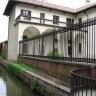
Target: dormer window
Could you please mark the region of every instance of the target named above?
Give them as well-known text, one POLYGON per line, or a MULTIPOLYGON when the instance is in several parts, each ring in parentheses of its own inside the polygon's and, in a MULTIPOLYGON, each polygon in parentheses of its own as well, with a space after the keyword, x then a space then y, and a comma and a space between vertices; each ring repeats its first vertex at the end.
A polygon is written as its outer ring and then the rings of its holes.
POLYGON ((25 17, 23 18, 26 20, 31 20, 31 11, 27 10, 25 10, 21 9, 21 15, 25 17))

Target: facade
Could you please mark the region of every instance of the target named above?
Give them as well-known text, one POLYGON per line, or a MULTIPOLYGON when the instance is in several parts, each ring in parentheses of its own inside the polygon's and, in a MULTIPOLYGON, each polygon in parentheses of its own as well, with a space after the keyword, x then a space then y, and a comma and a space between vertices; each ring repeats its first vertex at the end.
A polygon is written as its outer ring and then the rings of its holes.
MULTIPOLYGON (((96 11, 95 6, 96 8, 96 3, 90 4, 77 9, 68 8, 63 6, 55 5, 47 2, 36 0, 9 0, 9 1, 4 12, 4 15, 9 16, 9 26, 8 45, 8 59, 11 59, 16 60, 18 56, 19 52, 19 42, 20 40, 24 40, 36 36, 42 35, 65 27, 69 25, 67 24, 73 24, 83 22, 84 20, 88 20, 90 18, 94 18, 96 15, 96 11)), ((73 46, 76 48, 71 51, 78 50, 76 51, 75 52, 77 58, 81 57, 84 58, 88 57, 84 54, 85 48, 86 47, 84 43, 85 42, 86 42, 85 37, 90 36, 92 28, 91 28, 89 33, 86 34, 86 30, 80 31, 78 34, 78 30, 73 30, 72 37, 73 46), (79 42, 78 40, 79 37, 79 42), (82 44, 83 41, 83 45, 82 44), (81 51, 82 49, 82 53, 81 51)), ((56 46, 57 46, 57 51, 58 49, 59 53, 66 57, 70 56, 68 48, 69 45, 68 44, 70 36, 69 32, 63 34, 57 34, 57 36, 56 37, 58 42, 56 46), (67 35, 64 35, 65 34, 67 35)), ((42 40, 36 40, 35 42, 35 46, 34 50, 32 50, 33 42, 29 42, 29 48, 28 52, 31 56, 34 52, 35 55, 41 55, 42 48, 39 45, 40 42, 42 42, 42 40)), ((53 42, 52 43, 53 38, 52 36, 48 36, 50 37, 44 39, 44 50, 43 54, 45 57, 48 53, 53 51, 51 46, 53 42)), ((27 43, 25 43, 25 45, 21 45, 21 47, 24 46, 25 50, 24 48, 23 51, 26 50, 27 46, 27 43)), ((87 47, 89 46, 87 43, 87 47)), ((96 47, 94 47, 94 51, 95 49, 96 47)), ((90 52, 87 54, 91 54, 90 52)), ((91 35, 90 40, 92 37, 91 35)), ((87 42, 90 43, 90 41, 87 42)), ((89 57, 92 58, 92 57, 93 56, 89 57)), ((95 35, 94 38, 95 40, 95 35)), ((91 50, 91 47, 90 48, 91 50)))

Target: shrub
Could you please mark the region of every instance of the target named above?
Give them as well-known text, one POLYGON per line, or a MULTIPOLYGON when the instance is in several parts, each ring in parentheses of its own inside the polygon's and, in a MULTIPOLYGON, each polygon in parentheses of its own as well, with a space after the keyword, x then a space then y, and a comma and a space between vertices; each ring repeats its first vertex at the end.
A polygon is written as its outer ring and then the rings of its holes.
POLYGON ((1 42, 0 45, 0 53, 1 55, 2 46, 1 42))
POLYGON ((57 51, 54 51, 54 55, 53 56, 53 52, 50 52, 46 55, 49 56, 59 57, 63 56, 57 51))
POLYGON ((6 55, 2 54, 0 54, 0 56, 2 59, 6 59, 8 57, 6 55))
POLYGON ((14 65, 15 64, 8 64, 8 68, 11 73, 17 76, 19 76, 19 67, 14 65))
POLYGON ((32 85, 33 87, 37 92, 41 94, 41 96, 45 96, 45 91, 44 87, 40 84, 38 83, 38 79, 34 78, 33 80, 32 78, 32 85))

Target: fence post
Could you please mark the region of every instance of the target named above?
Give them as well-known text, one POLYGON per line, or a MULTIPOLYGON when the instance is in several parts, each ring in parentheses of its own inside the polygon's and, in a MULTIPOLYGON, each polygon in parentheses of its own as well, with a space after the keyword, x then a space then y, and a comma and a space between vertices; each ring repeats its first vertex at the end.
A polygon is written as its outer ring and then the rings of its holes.
POLYGON ((19 57, 20 55, 20 51, 21 47, 20 46, 20 41, 19 44, 19 57))
POLYGON ((38 39, 39 41, 39 53, 38 51, 39 54, 38 55, 40 56, 40 38, 38 39))
POLYGON ((70 26, 70 51, 71 49, 70 53, 71 52, 70 56, 71 58, 71 63, 72 61, 72 31, 73 27, 72 29, 73 26, 70 26))
POLYGON ((54 58, 55 46, 55 34, 53 32, 53 56, 54 58))
POLYGON ((29 41, 27 41, 27 58, 29 54, 28 53, 29 45, 29 41))
POLYGON ((33 41, 33 56, 34 58, 35 50, 35 38, 33 41))
POLYGON ((44 53, 44 37, 42 35, 42 57, 44 53))

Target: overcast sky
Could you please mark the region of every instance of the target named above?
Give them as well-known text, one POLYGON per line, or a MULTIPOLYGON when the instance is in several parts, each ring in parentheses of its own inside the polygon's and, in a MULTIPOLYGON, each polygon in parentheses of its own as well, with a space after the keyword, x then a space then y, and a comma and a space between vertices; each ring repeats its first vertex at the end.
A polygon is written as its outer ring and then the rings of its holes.
MULTIPOLYGON (((7 40, 8 36, 8 17, 4 16, 3 13, 5 8, 8 1, 9 0, 0 0, 0 5, 1 3, 0 8, 0 42, 7 40)), ((45 1, 50 2, 56 4, 65 6, 73 8, 77 8, 86 4, 85 1, 87 0, 47 0, 45 1)), ((90 3, 96 2, 96 0, 89 0, 92 2, 90 3)))

